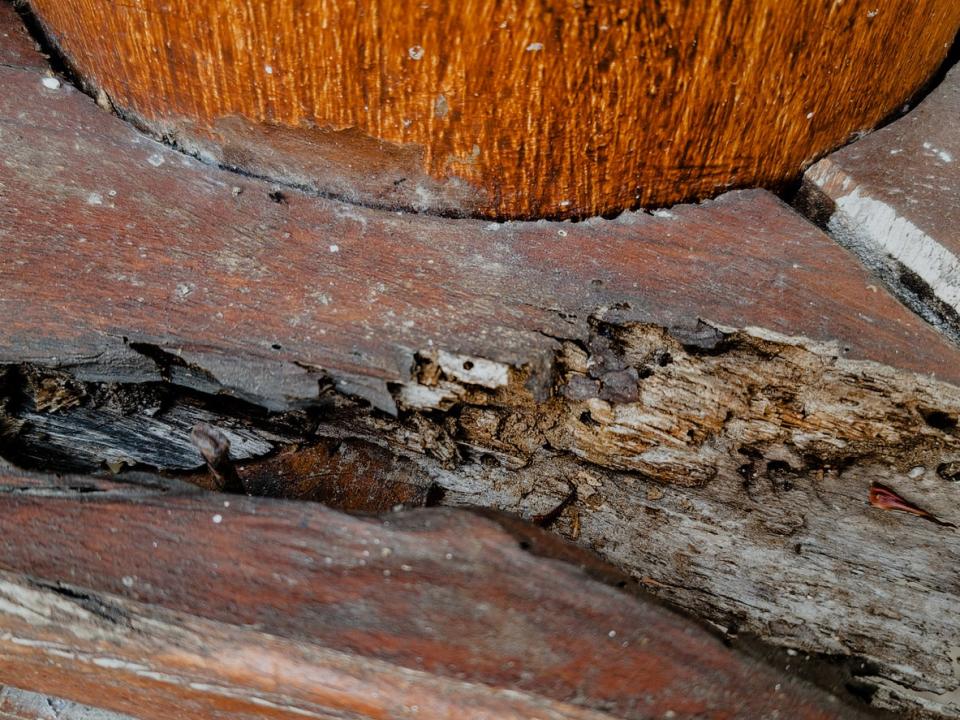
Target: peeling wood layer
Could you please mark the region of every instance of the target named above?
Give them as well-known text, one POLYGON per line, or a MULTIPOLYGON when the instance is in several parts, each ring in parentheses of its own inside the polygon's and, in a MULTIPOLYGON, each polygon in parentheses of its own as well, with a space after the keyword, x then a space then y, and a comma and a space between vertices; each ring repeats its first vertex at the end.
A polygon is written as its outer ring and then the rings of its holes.
MULTIPOLYGON (((658 594, 734 635, 746 633, 814 657, 853 657, 865 667, 846 681, 880 708, 921 710, 932 718, 957 715, 953 653, 960 640, 951 563, 960 559, 960 540, 953 529, 869 507, 871 485, 880 482, 946 523, 960 524, 955 499, 960 478, 960 389, 872 363, 840 359, 827 347, 761 332, 717 331, 710 347, 682 344, 660 327, 594 317, 587 343, 564 342, 552 362, 554 382, 538 400, 529 386, 529 368, 505 367, 506 385, 482 358, 427 351, 420 354, 412 383, 387 386, 398 412, 394 417, 320 379, 317 406, 268 415, 227 397, 168 389, 167 407, 158 413, 132 402, 125 422, 134 430, 168 422, 171 447, 184 443, 189 429, 170 421, 199 406, 205 419, 237 434, 256 433, 268 446, 257 461, 237 452, 239 477, 247 493, 323 501, 354 511, 384 512, 398 506, 467 505, 508 509, 596 550, 658 594)), ((136 396, 138 385, 84 385, 65 372, 30 368, 31 383, 16 382, 34 395, 5 405, 6 454, 13 459, 42 456, 44 427, 74 422, 77 456, 109 465, 82 431, 84 424, 116 423, 98 397, 136 396)), ((197 454, 189 480, 214 488, 197 454)), ((158 454, 154 468, 170 471, 183 467, 158 454)))
MULTIPOLYGON (((960 351, 903 307, 848 252, 766 192, 734 192, 702 205, 574 223, 484 223, 364 210, 206 167, 139 135, 68 86, 48 88, 39 69, 0 64, 0 134, 5 152, 0 167, 0 211, 0 313, 0 457, 31 468, 115 471, 113 478, 51 487, 29 479, 0 493, 11 501, 154 492, 128 469, 156 469, 214 490, 222 487, 189 437, 197 422, 210 426, 228 440, 238 482, 246 493, 325 502, 353 511, 383 513, 397 506, 472 505, 509 510, 597 551, 657 595, 713 623, 735 643, 748 634, 779 645, 787 673, 831 657, 844 669, 832 681, 881 707, 928 717, 958 717, 957 533, 960 484, 960 351), (879 484, 902 499, 901 510, 870 506, 871 491, 879 484)), ((135 570, 116 575, 113 591, 123 593, 135 570)))

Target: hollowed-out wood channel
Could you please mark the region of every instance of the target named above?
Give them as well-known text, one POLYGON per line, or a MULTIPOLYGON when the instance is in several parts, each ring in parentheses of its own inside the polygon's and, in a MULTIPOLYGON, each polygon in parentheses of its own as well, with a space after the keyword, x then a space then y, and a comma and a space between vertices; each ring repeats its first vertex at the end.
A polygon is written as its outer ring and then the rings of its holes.
POLYGON ((366 205, 498 218, 583 217, 703 198, 735 186, 777 186, 794 179, 806 164, 899 109, 942 62, 960 23, 960 4, 952 0, 811 0, 796 4, 780 0, 571 2, 566 0, 463 0, 455 3, 408 0, 145 0, 124 3, 101 0, 29 0, 47 32, 87 87, 128 117, 187 150, 219 163, 366 205))

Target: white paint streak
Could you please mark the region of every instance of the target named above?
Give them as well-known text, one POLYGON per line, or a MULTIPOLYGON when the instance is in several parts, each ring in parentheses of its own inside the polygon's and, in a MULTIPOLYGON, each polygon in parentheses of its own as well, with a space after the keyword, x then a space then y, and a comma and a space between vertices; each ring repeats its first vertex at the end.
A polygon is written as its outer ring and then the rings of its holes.
POLYGON ((449 353, 440 349, 438 353, 438 363, 447 375, 465 383, 479 385, 492 389, 507 385, 509 378, 509 366, 501 363, 485 359, 449 353))
POLYGON ((410 384, 400 387, 399 399, 404 406, 412 408, 422 409, 439 408, 449 402, 455 401, 463 389, 451 383, 443 383, 435 387, 418 384, 410 384))
POLYGON ((927 283, 936 296, 960 313, 960 259, 946 248, 902 216, 898 215, 895 209, 883 202, 863 194, 860 187, 855 187, 849 192, 834 199, 838 210, 829 221, 828 229, 838 235, 856 233, 857 239, 870 245, 877 252, 888 254, 927 283))
POLYGON ((95 658, 92 661, 94 665, 108 669, 121 670, 125 670, 138 673, 148 669, 144 666, 115 658, 103 657, 95 658))

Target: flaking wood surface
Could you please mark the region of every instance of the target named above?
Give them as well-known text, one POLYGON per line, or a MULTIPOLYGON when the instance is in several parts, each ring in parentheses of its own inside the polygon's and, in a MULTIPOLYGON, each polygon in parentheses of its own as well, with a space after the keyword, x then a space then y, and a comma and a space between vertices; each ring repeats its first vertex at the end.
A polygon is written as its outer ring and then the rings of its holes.
POLYGON ((367 211, 210 169, 145 139, 69 87, 45 90, 35 61, 1 69, 0 128, 5 153, 0 164, 2 331, 0 349, 0 411, 5 457, 48 463, 51 449, 83 466, 139 463, 172 470, 201 465, 183 423, 197 417, 231 432, 236 451, 249 459, 289 447, 263 465, 238 468, 249 491, 328 500, 349 507, 382 510, 396 503, 469 503, 510 508, 592 546, 662 595, 727 630, 753 633, 790 648, 783 667, 792 673, 808 652, 832 654, 851 664, 854 684, 878 706, 934 717, 956 717, 955 530, 917 516, 875 509, 866 502, 871 483, 880 481, 946 523, 956 524, 960 399, 956 350, 899 305, 844 251, 765 192, 735 193, 703 205, 582 223, 482 223, 367 211), (229 393, 251 398, 260 406, 227 402, 229 393), (286 411, 265 424, 263 406, 286 411))
POLYGON ((807 720, 857 716, 831 697, 728 649, 700 627, 655 604, 591 579, 578 562, 597 574, 604 566, 539 529, 524 529, 521 541, 493 519, 450 509, 395 514, 379 519, 352 518, 317 505, 201 493, 185 487, 138 486, 78 477, 60 479, 6 474, 0 478, 0 681, 39 691, 50 691, 150 720, 187 715, 198 718, 294 717, 579 718, 726 718, 789 717, 807 720), (523 548, 566 555, 574 564, 532 554, 523 548))
POLYGON ((5 720, 131 720, 130 716, 123 715, 80 704, 60 698, 26 691, 11 687, 0 688, 0 719, 5 720))
POLYGON ((113 104, 155 130, 219 161, 369 204, 506 217, 587 216, 639 206, 661 206, 719 193, 732 186, 776 184, 799 173, 803 165, 898 108, 940 64, 960 24, 960 5, 953 0, 909 0, 784 3, 780 0, 630 2, 573 4, 556 0, 473 0, 466 2, 283 0, 141 0, 135 4, 97 0, 30 0, 56 42, 93 90, 103 90, 113 104))

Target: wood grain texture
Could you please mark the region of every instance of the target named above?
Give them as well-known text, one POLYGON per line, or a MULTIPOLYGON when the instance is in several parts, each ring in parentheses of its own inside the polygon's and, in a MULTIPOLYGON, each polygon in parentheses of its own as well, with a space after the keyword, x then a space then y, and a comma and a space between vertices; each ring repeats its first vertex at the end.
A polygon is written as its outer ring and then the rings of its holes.
POLYGON ((130 716, 122 715, 50 696, 24 691, 10 687, 2 687, 0 691, 0 719, 5 720, 131 720, 130 716))
POLYGON ((919 106, 901 119, 850 146, 827 156, 805 173, 804 202, 818 211, 816 217, 838 241, 851 249, 905 301, 960 344, 960 209, 960 67, 955 67, 919 106))
MULTIPOLYGON (((211 169, 144 138, 70 87, 47 91, 38 71, 0 69, 0 134, 5 152, 0 167, 0 235, 6 251, 0 264, 0 360, 10 372, 37 372, 36 394, 0 398, 0 421, 31 411, 30 423, 115 422, 116 409, 94 392, 109 386, 122 398, 156 383, 177 391, 152 417, 150 404, 129 408, 123 427, 153 427, 178 413, 178 393, 202 394, 228 418, 225 395, 247 398, 257 410, 315 411, 321 421, 310 454, 277 458, 275 469, 298 474, 287 495, 307 497, 355 477, 354 467, 409 463, 394 479, 414 486, 396 502, 422 500, 435 483, 451 502, 508 506, 581 539, 671 599, 726 628, 737 627, 802 651, 852 658, 884 706, 942 718, 957 716, 953 654, 958 632, 953 568, 957 551, 950 529, 868 507, 869 481, 879 479, 945 520, 955 523, 960 406, 958 350, 899 304, 847 253, 777 200, 762 191, 734 193, 698 206, 586 222, 488 223, 364 210, 211 169), (83 385, 81 401, 71 406, 57 384, 83 385), (377 446, 354 461, 347 457, 358 441, 377 446)), ((392 494, 364 493, 362 484, 334 500, 383 508, 392 494)), ((249 472, 252 485, 277 493, 277 477, 249 472)))
POLYGON ((451 3, 272 0, 140 0, 131 4, 96 0, 31 0, 52 37, 93 90, 103 90, 115 106, 157 131, 217 160, 367 204, 502 217, 589 216, 641 206, 661 206, 717 194, 733 186, 776 184, 797 175, 803 165, 897 109, 940 64, 960 24, 960 6, 952 0, 825 1, 736 0, 728 3, 670 2, 567 3, 556 0, 479 0, 451 3))
POLYGON ((49 62, 38 50, 38 48, 10 3, 4 2, 0 4, 0 65, 11 67, 29 67, 40 70, 49 68, 49 62))
MULTIPOLYGON (((808 719, 854 717, 858 711, 728 649, 701 628, 652 603, 593 580, 577 565, 531 555, 494 520, 450 509, 395 514, 382 519, 351 518, 316 505, 130 486, 92 479, 5 475, 0 480, 0 568, 0 680, 100 704, 148 720, 188 715, 198 718, 292 717, 581 718, 749 718, 778 716, 808 719)), ((542 531, 529 530, 527 542, 549 549, 561 542, 542 531)), ((570 548, 568 557, 598 564, 570 548)))
POLYGON ((277 369, 269 375, 243 378, 246 394, 283 403, 295 397, 316 397, 315 367, 335 372, 343 384, 363 375, 375 388, 410 381, 415 353, 444 351, 532 369, 543 388, 557 339, 588 339, 591 314, 610 308, 629 320, 663 326, 684 343, 716 339, 717 328, 759 328, 834 346, 837 354, 960 382, 959 351, 885 293, 845 250, 769 194, 759 191, 732 193, 705 204, 578 223, 490 223, 364 210, 214 170, 144 137, 69 86, 48 91, 37 72, 0 67, 0 138, 6 150, 0 170, 0 230, 7 252, 0 270, 0 305, 7 320, 0 329, 0 358, 93 358, 110 346, 114 363, 131 362, 128 343, 151 342, 178 355, 170 373, 200 388, 211 376, 236 387, 249 356, 277 369), (189 370, 198 361, 207 371, 189 370))

